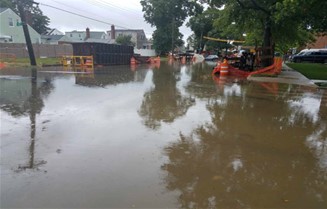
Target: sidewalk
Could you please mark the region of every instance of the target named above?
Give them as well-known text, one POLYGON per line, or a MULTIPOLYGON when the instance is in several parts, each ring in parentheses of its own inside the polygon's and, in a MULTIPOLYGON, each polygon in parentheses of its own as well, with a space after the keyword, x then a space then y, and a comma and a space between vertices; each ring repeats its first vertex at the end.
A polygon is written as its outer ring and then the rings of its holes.
POLYGON ((285 63, 283 63, 282 70, 280 74, 276 77, 261 77, 249 76, 247 79, 251 81, 263 82, 267 82, 286 83, 290 84, 303 85, 313 87, 318 87, 315 83, 304 76, 300 73, 287 66, 285 63))

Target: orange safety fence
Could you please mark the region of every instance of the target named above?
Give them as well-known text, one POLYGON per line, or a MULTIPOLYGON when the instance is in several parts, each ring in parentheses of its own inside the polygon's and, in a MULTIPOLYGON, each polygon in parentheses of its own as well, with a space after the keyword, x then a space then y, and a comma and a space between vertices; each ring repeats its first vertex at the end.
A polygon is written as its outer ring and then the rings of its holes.
MULTIPOLYGON (((271 65, 267 67, 261 68, 263 69, 256 70, 252 72, 244 71, 234 67, 231 65, 229 65, 229 73, 232 74, 246 77, 251 75, 258 74, 266 73, 267 74, 280 74, 280 73, 282 69, 282 58, 274 58, 274 63, 271 65)), ((212 74, 219 73, 220 73, 221 67, 219 63, 214 69, 212 73, 212 74)))
POLYGON ((248 74, 251 75, 264 73, 273 74, 279 74, 281 72, 282 68, 282 58, 277 57, 279 58, 274 58, 274 62, 273 64, 269 66, 256 71, 254 71, 248 74))

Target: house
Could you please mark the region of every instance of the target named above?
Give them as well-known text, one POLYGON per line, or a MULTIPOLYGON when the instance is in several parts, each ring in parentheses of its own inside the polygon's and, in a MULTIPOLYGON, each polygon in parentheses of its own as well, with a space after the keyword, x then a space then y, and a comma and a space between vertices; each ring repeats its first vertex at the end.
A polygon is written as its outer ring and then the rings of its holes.
POLYGON ((42 44, 46 44, 57 45, 63 43, 68 43, 72 41, 65 35, 41 35, 41 40, 42 44))
POLYGON ((90 31, 89 27, 88 29, 87 27, 85 31, 79 31, 75 30, 70 32, 65 32, 65 34, 71 41, 72 42, 92 42, 105 43, 109 43, 108 35, 104 32, 94 31, 90 31))
MULTIPOLYGON (((0 42, 7 43, 26 43, 20 17, 14 11, 9 8, 0 8, 0 42)), ((34 30, 33 28, 28 25, 28 28, 32 43, 41 43, 41 35, 34 30)))
POLYGON ((42 34, 43 35, 50 35, 48 36, 53 35, 64 35, 64 33, 55 28, 51 29, 48 29, 46 33, 42 34))
POLYGON ((131 41, 135 44, 135 48, 140 49, 148 49, 149 47, 149 43, 146 37, 144 30, 140 29, 135 30, 127 29, 121 29, 117 30, 113 24, 110 31, 107 31, 108 36, 111 41, 115 40, 117 37, 122 36, 132 36, 131 41))

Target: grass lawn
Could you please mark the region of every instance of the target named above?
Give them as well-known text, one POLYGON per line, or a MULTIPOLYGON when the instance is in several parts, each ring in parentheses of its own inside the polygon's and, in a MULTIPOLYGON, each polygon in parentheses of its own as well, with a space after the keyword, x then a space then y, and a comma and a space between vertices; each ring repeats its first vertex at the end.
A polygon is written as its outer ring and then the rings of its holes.
POLYGON ((287 63, 288 66, 304 75, 305 76, 310 79, 325 80, 327 80, 327 64, 308 63, 287 63))
MULTIPOLYGON (((0 62, 4 62, 8 63, 9 66, 30 66, 30 62, 29 58, 25 58, 7 59, 1 59, 0 57, 0 62)), ((47 65, 53 65, 60 64, 61 62, 61 58, 36 58, 36 61, 38 66, 47 65)))

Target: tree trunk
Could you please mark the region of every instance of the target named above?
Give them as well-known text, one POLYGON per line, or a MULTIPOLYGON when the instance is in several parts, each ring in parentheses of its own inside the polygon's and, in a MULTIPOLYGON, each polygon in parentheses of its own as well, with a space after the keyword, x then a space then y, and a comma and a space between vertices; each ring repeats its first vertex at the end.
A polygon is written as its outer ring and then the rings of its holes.
POLYGON ((271 20, 269 15, 266 19, 265 26, 264 36, 262 56, 262 64, 264 68, 273 64, 273 56, 274 52, 272 40, 271 24, 271 20))

